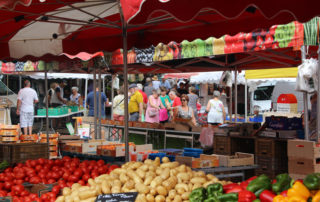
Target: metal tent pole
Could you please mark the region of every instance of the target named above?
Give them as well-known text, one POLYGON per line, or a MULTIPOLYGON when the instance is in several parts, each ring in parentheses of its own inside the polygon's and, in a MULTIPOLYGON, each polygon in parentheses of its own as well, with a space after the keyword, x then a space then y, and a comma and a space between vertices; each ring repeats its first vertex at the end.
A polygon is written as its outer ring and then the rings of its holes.
POLYGON ((232 84, 230 88, 230 93, 229 98, 230 96, 229 101, 229 117, 231 123, 232 121, 232 100, 233 102, 232 95, 232 84))
POLYGON ((87 96, 88 86, 88 78, 86 78, 85 83, 85 94, 84 101, 82 101, 86 104, 84 105, 85 107, 84 106, 85 111, 85 116, 86 114, 86 108, 87 110, 86 105, 87 96))
POLYGON ((238 102, 237 104, 238 100, 237 83, 237 69, 236 67, 234 72, 235 80, 235 123, 237 123, 238 105, 237 107, 238 102))
POLYGON ((97 137, 97 103, 96 88, 97 88, 96 83, 96 67, 94 67, 94 73, 93 82, 93 86, 94 102, 94 139, 98 138, 97 137))
POLYGON ((124 108, 125 113, 124 122, 124 127, 125 147, 125 161, 128 162, 129 160, 129 153, 128 134, 128 121, 129 117, 128 108, 128 76, 127 57, 127 23, 125 22, 122 10, 120 3, 119 2, 119 7, 121 18, 122 24, 123 44, 123 67, 124 87, 124 102, 125 110, 124 108))
POLYGON ((98 111, 99 109, 98 114, 98 134, 97 132, 98 139, 101 139, 101 118, 102 114, 101 113, 102 109, 105 105, 102 106, 101 97, 101 66, 99 65, 98 83, 98 92, 99 90, 98 99, 98 111))
POLYGON ((48 100, 48 87, 47 72, 47 66, 45 66, 45 87, 46 97, 45 95, 46 100, 45 105, 46 103, 46 136, 48 147, 48 157, 50 157, 50 150, 49 135, 49 125, 48 110, 49 105, 48 100))
POLYGON ((22 78, 20 74, 19 77, 19 89, 22 89, 22 78))
POLYGON ((114 75, 112 75, 111 78, 111 100, 112 104, 111 109, 111 120, 113 120, 113 107, 114 101, 113 103, 114 99, 114 87, 113 89, 114 85, 113 83, 114 81, 113 77, 114 79, 114 75))
POLYGON ((248 102, 247 98, 248 99, 247 84, 247 80, 245 80, 245 122, 247 122, 247 117, 248 111, 247 110, 248 102))
MULTIPOLYGON (((308 94, 307 92, 303 92, 304 108, 304 126, 305 140, 309 140, 309 121, 308 117, 309 119, 308 102, 308 94)), ((306 59, 306 55, 305 46, 302 46, 301 49, 301 56, 302 60, 306 59)))

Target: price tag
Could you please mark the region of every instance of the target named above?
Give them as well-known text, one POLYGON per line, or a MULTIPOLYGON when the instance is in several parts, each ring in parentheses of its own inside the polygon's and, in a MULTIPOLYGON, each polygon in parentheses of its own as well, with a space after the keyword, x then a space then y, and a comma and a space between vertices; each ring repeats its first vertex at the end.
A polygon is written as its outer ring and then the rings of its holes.
POLYGON ((129 192, 125 193, 118 193, 112 194, 100 195, 96 198, 95 202, 135 202, 135 200, 138 194, 138 192, 129 192))

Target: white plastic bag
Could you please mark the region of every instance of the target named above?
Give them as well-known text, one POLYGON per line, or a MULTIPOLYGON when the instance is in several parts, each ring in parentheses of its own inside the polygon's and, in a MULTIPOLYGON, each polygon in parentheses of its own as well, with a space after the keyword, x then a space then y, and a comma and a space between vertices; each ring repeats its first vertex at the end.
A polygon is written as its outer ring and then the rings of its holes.
POLYGON ((213 145, 213 140, 214 132, 212 128, 212 127, 208 126, 210 127, 203 127, 201 131, 199 140, 202 146, 207 147, 212 147, 213 145))

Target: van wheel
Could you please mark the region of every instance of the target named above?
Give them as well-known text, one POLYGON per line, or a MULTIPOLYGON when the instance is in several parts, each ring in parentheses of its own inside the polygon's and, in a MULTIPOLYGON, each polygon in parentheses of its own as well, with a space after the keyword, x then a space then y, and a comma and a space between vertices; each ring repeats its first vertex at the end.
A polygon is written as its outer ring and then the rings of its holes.
POLYGON ((17 108, 15 107, 11 107, 10 110, 11 121, 13 125, 14 125, 18 124, 20 120, 19 121, 19 117, 16 113, 17 108))

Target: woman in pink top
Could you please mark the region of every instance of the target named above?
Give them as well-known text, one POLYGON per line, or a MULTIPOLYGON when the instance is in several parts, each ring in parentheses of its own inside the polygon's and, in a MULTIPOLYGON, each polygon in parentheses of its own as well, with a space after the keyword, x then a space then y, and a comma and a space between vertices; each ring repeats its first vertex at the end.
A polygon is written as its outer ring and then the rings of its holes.
POLYGON ((159 95, 159 94, 158 90, 152 90, 153 94, 150 96, 149 96, 146 113, 145 118, 146 116, 145 121, 151 123, 159 123, 159 113, 161 102, 159 95))

